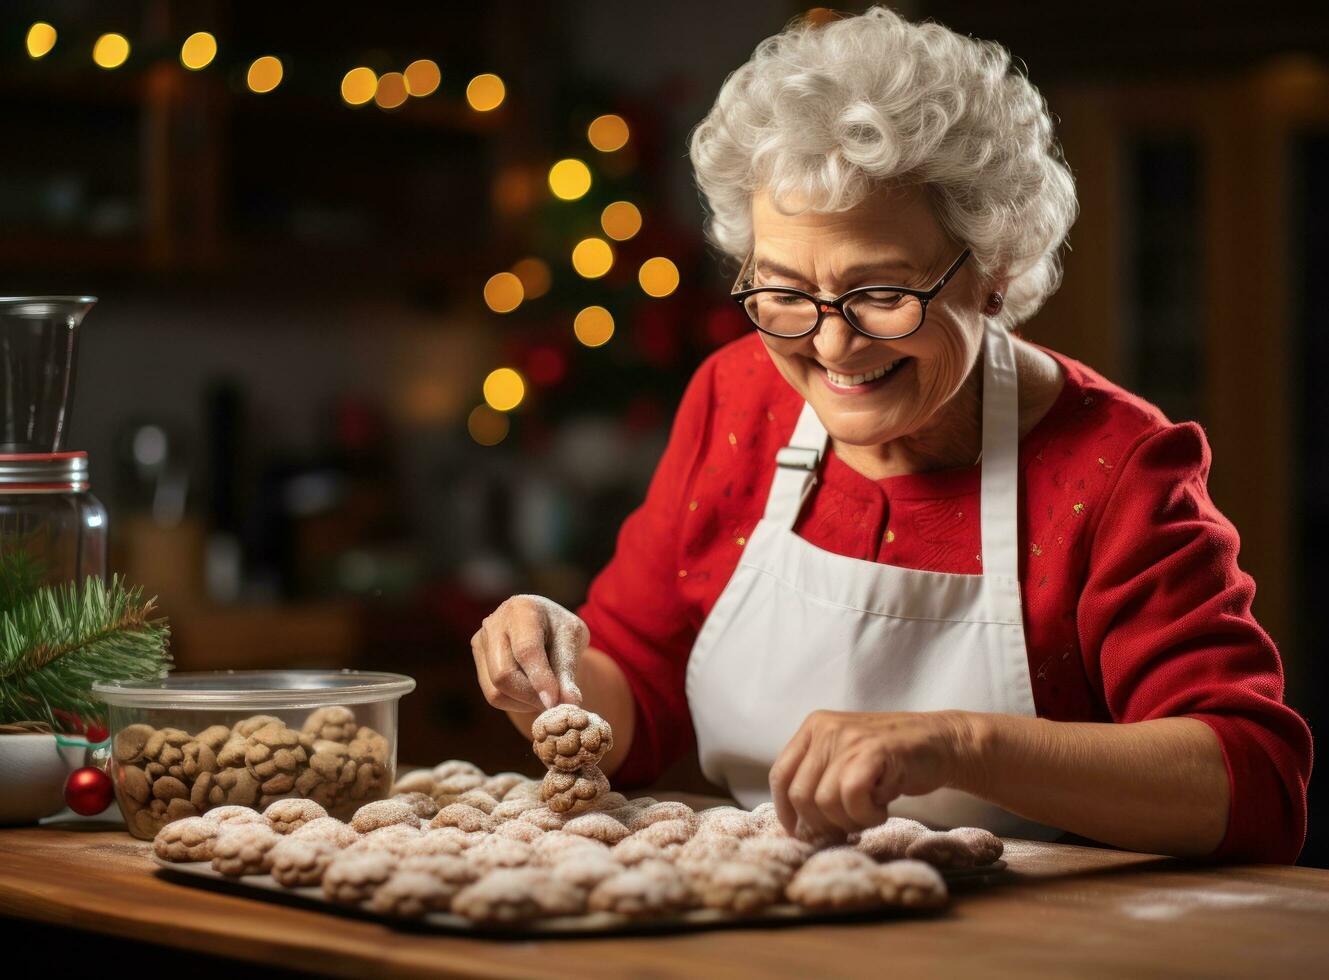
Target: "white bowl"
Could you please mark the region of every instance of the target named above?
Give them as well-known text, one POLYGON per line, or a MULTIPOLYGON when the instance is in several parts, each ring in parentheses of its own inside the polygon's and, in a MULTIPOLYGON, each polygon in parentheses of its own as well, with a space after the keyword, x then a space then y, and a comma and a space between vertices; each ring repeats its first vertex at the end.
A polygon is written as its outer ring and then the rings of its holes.
POLYGON ((32 823, 61 811, 65 806, 64 789, 70 768, 55 735, 46 734, 0 734, 0 824, 17 824, 32 823))

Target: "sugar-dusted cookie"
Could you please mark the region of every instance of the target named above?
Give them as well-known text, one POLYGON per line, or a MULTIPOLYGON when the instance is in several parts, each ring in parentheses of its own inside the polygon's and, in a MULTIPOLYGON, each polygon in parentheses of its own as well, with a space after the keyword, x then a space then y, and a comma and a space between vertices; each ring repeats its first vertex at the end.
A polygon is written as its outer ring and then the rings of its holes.
POLYGON ((606 845, 599 841, 560 830, 546 832, 532 844, 534 864, 545 866, 552 866, 567 860, 581 860, 594 855, 607 855, 609 851, 606 845))
POLYGON ((388 879, 395 870, 400 860, 396 855, 386 851, 345 851, 337 855, 324 871, 322 882, 323 894, 328 900, 342 904, 356 904, 368 898, 376 888, 388 879))
POLYGON ((767 833, 779 836, 787 836, 787 833, 779 820, 775 806, 773 802, 768 801, 759 805, 749 812, 750 818, 758 828, 759 833, 767 833))
POLYGON ((876 867, 875 862, 864 854, 849 846, 840 846, 816 852, 808 857, 802 866, 813 874, 836 871, 865 871, 876 867))
POLYGON ((411 808, 419 819, 427 821, 431 819, 437 814, 439 807, 432 797, 426 793, 412 791, 403 793, 399 792, 390 798, 391 800, 404 803, 411 808))
POLYGON ((505 799, 494 807, 490 815, 497 824, 515 820, 526 812, 541 806, 538 794, 532 798, 515 798, 505 799))
POLYGON ((670 820, 681 820, 691 825, 694 832, 700 825, 700 819, 696 813, 685 804, 677 802, 654 802, 640 808, 626 818, 625 822, 629 830, 635 833, 654 823, 670 820))
POLYGON ((431 828, 455 827, 467 833, 488 832, 493 828, 494 822, 491 816, 483 811, 468 805, 456 803, 450 803, 440 809, 430 823, 431 828))
POLYGON ((164 825, 157 833, 153 841, 154 854, 161 859, 173 862, 211 861, 212 856, 212 845, 222 825, 203 817, 190 817, 164 825))
POLYGON ((538 868, 498 869, 460 890, 452 899, 451 912, 478 923, 498 925, 528 921, 542 915, 542 907, 535 893, 542 883, 554 880, 547 873, 538 868))
MULTIPOLYGON (((712 868, 722 863, 736 858, 740 845, 740 840, 703 831, 682 845, 674 856, 675 863, 690 874, 707 873, 712 868)), ((645 842, 634 840, 637 846, 646 847, 645 842)))
POLYGON ((456 775, 477 776, 482 783, 487 777, 483 770, 469 761, 452 759, 441 762, 433 767, 432 772, 434 780, 442 780, 450 778, 456 775))
POLYGON ((289 834, 315 819, 328 817, 326 809, 312 800, 292 798, 276 801, 267 807, 263 814, 271 823, 273 830, 280 834, 289 834))
POLYGON ((480 771, 456 771, 447 776, 439 777, 436 768, 434 785, 431 794, 440 806, 445 806, 455 801, 457 797, 469 791, 479 788, 484 782, 487 777, 480 771))
MULTIPOLYGON (((611 853, 613 859, 626 866, 633 866, 647 860, 667 860, 673 855, 660 846, 644 839, 640 839, 634 835, 624 840, 612 848, 611 853)), ((680 846, 674 853, 681 850, 680 846)))
MULTIPOLYGON (((450 841, 456 844, 459 853, 476 845, 485 839, 487 835, 480 832, 468 832, 454 826, 446 826, 437 828, 426 828, 421 837, 437 838, 441 841, 450 841)), ((443 849, 449 845, 439 844, 436 849, 443 849)))
POLYGON ((601 882, 624 871, 624 866, 607 854, 587 852, 579 855, 573 860, 560 861, 552 866, 551 873, 555 878, 589 891, 601 882))
POLYGON ((288 888, 311 886, 320 884, 326 869, 339 853, 337 847, 325 840, 299 837, 292 835, 283 838, 273 847, 270 856, 270 871, 275 881, 288 888))
POLYGON ((517 840, 527 843, 532 843, 547 832, 531 823, 518 820, 510 820, 496 826, 489 836, 493 838, 517 840))
POLYGON ((607 813, 611 813, 624 807, 629 805, 629 801, 623 794, 616 791, 611 791, 602 795, 597 802, 597 810, 607 813))
POLYGON ((435 779, 432 771, 428 769, 422 769, 413 771, 399 778, 392 788, 393 795, 400 795, 412 793, 422 793, 432 797, 435 783, 435 779))
POLYGON ((593 764, 574 771, 550 770, 542 782, 541 796, 548 808, 556 813, 572 816, 595 808, 597 798, 609 791, 609 782, 602 772, 593 764))
POLYGON ((623 824, 606 813, 598 812, 589 812, 572 818, 564 825, 563 830, 568 833, 590 838, 611 846, 626 838, 630 832, 623 824))
POLYGON ((220 826, 212 844, 212 868, 222 874, 233 877, 266 873, 270 869, 269 856, 271 850, 282 838, 265 824, 231 822, 220 826))
POLYGON ((247 806, 233 805, 225 805, 212 808, 205 813, 206 818, 218 823, 255 823, 270 827, 270 821, 261 813, 247 806))
POLYGON ((528 782, 537 782, 519 773, 513 772, 500 772, 487 778, 478 788, 501 802, 510 790, 519 785, 528 782))
POLYGON ((1004 845, 1001 839, 986 829, 973 827, 953 828, 948 834, 961 840, 971 851, 974 866, 979 867, 993 863, 1001 857, 1004 852, 1004 845))
POLYGON ((791 874, 799 868, 814 852, 812 846, 795 838, 760 835, 740 841, 736 853, 737 859, 766 867, 781 866, 791 874))
POLYGON ((556 813, 546 806, 542 805, 524 812, 518 819, 522 821, 531 823, 545 831, 553 831, 561 829, 571 818, 560 813, 556 813))
POLYGON ((389 826, 403 824, 418 827, 420 820, 415 810, 406 802, 390 799, 370 802, 356 810, 350 822, 353 829, 363 834, 389 826))
POLYGON ((482 789, 477 788, 461 794, 453 801, 457 804, 471 806, 487 814, 491 814, 500 802, 482 789))
POLYGON ((540 795, 541 779, 527 779, 515 785, 504 794, 502 802, 507 802, 519 800, 530 800, 539 803, 540 795))
POLYGON ((417 918, 429 912, 447 910, 453 894, 442 884, 430 875, 423 872, 399 869, 375 889, 365 904, 366 908, 375 913, 403 918, 417 918))
POLYGON ((887 905, 914 908, 937 908, 945 905, 948 895, 946 884, 935 868, 923 862, 906 859, 888 862, 877 867, 876 879, 881 897, 887 905))
POLYGON ((663 848, 673 845, 680 845, 691 839, 697 828, 696 820, 671 819, 651 823, 634 832, 632 836, 636 839, 642 840, 663 848))
POLYGON ((909 844, 904 853, 904 857, 925 862, 937 868, 952 869, 973 867, 982 862, 978 860, 980 850, 990 853, 990 846, 977 848, 973 845, 974 838, 957 831, 929 831, 919 836, 909 844))
POLYGON ((612 747, 613 739, 610 727, 599 715, 573 704, 561 704, 547 710, 537 717, 532 726, 533 749, 538 758, 549 768, 567 772, 573 772, 597 764, 612 747))
POLYGON ((736 838, 746 838, 754 836, 762 830, 760 822, 747 811, 732 806, 719 806, 700 812, 697 816, 701 829, 708 832, 736 838))
POLYGON ((651 917, 676 912, 687 907, 692 899, 691 890, 681 874, 671 868, 671 873, 664 873, 653 868, 631 868, 602 881, 591 890, 586 903, 591 910, 610 912, 637 918, 651 917))
POLYGON ((534 856, 533 845, 520 841, 490 836, 486 839, 464 853, 464 858, 482 875, 498 868, 524 867, 532 863, 534 856))
POLYGON ((419 827, 406 824, 397 824, 380 828, 363 835, 346 850, 355 851, 385 851, 401 857, 414 853, 424 833, 419 827))
POLYGON ((404 858, 398 863, 398 870, 429 874, 445 888, 449 901, 460 890, 478 879, 479 874, 475 867, 464 858, 458 855, 436 854, 438 855, 415 855, 404 858))
POLYGON ((727 861, 713 868, 697 888, 703 906, 744 914, 760 910, 780 901, 785 883, 782 876, 763 866, 740 861, 727 861))
POLYGON ((857 834, 850 835, 849 842, 859 850, 878 861, 899 859, 904 857, 910 845, 930 832, 924 824, 911 819, 899 817, 891 817, 881 824, 866 829, 857 834))
POLYGON ((845 911, 867 909, 880 906, 883 901, 877 876, 877 865, 868 858, 866 866, 851 867, 840 864, 816 867, 811 859, 793 876, 784 893, 789 900, 809 909, 845 911))
POLYGON ((308 840, 321 840, 340 848, 348 847, 362 836, 349 825, 332 817, 320 817, 305 823, 291 833, 290 837, 308 840))

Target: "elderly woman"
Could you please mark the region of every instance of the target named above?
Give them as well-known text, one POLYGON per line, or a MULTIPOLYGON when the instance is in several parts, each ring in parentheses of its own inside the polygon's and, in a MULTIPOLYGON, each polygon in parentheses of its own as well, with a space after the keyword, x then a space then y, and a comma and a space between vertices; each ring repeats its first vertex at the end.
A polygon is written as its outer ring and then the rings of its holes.
POLYGON ((1076 215, 1075 189, 1042 98, 1001 47, 878 9, 820 27, 800 23, 765 41, 729 79, 692 139, 691 154, 715 243, 741 265, 734 293, 755 330, 707 358, 688 386, 645 502, 623 525, 616 553, 576 615, 538 596, 513 596, 487 618, 472 644, 485 697, 524 730, 542 705, 582 700, 612 723, 617 743, 603 766, 621 785, 649 781, 695 743, 704 772, 749 807, 771 798, 788 830, 833 836, 879 823, 890 813, 1038 839, 1068 832, 1128 849, 1292 862, 1302 845, 1311 750, 1308 728, 1284 703, 1280 655, 1250 612, 1255 583, 1237 567, 1238 536, 1205 491, 1211 453, 1200 425, 1176 422, 1077 361, 1013 334, 1059 285, 1059 250, 1076 215))

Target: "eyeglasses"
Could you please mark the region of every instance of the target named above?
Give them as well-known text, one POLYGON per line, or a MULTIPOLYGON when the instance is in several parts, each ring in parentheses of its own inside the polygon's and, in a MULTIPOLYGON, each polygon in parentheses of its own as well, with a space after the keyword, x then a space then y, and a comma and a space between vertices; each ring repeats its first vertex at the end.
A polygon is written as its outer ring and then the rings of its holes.
POLYGON ((858 332, 872 339, 897 340, 911 335, 923 325, 928 304, 972 255, 968 247, 929 290, 890 285, 868 285, 850 290, 833 299, 822 299, 794 287, 774 286, 751 287, 756 253, 749 255, 735 282, 731 296, 744 310, 751 323, 759 330, 769 335, 786 339, 805 337, 819 329, 826 314, 834 309, 858 332))

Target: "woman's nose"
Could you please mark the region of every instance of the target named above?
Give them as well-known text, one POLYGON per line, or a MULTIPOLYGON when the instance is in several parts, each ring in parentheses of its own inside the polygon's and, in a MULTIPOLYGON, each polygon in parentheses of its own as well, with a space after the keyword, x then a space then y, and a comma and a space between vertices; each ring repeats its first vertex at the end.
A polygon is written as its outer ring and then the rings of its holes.
POLYGON ((823 361, 832 364, 845 364, 850 362, 857 353, 871 344, 871 340, 854 330, 840 313, 833 309, 827 309, 820 327, 813 337, 814 346, 823 361))

